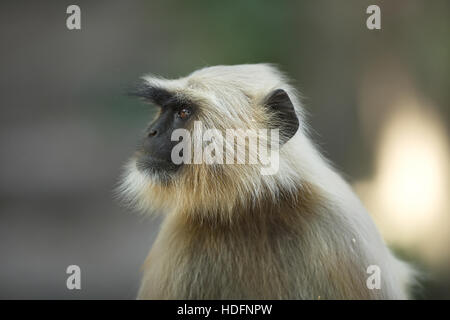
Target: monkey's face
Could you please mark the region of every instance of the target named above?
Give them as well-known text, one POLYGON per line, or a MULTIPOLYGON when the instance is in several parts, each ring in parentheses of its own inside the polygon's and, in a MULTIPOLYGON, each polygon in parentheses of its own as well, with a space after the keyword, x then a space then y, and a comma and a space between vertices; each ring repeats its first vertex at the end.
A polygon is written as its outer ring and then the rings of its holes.
MULTIPOLYGON (((136 154, 136 165, 138 170, 145 174, 148 174, 163 181, 166 181, 172 178, 183 164, 173 162, 172 151, 178 142, 173 140, 172 136, 175 130, 180 129, 189 129, 191 125, 195 110, 194 106, 186 101, 179 99, 175 96, 167 95, 168 99, 161 100, 157 106, 159 109, 156 117, 146 129, 136 154)), ((153 92, 152 94, 165 94, 164 90, 158 93, 153 92)), ((156 89, 150 89, 155 91, 156 89)))
POLYGON ((285 151, 284 144, 295 135, 299 127, 299 121, 296 111, 288 93, 283 89, 291 90, 277 70, 265 65, 250 65, 246 66, 214 67, 200 70, 185 78, 169 80, 147 77, 142 84, 133 94, 144 99, 157 107, 159 111, 156 117, 147 128, 136 153, 129 165, 121 191, 134 202, 138 202, 141 208, 174 206, 193 207, 201 206, 208 210, 222 206, 228 206, 229 212, 234 203, 255 199, 267 189, 274 193, 286 181, 294 181, 285 164, 290 162, 281 159, 281 168, 287 178, 277 173, 270 177, 261 176, 261 163, 249 163, 251 150, 258 150, 255 159, 259 160, 262 152, 267 154, 266 143, 273 147, 273 133, 266 132, 276 129, 277 141, 277 148, 281 146, 285 151), (255 149, 250 146, 253 132, 258 145, 255 149), (243 135, 244 146, 242 150, 236 144, 243 135), (231 143, 228 139, 229 129, 235 134, 231 143), (239 163, 240 152, 244 154, 244 161, 239 163), (180 149, 181 142, 187 144, 180 149))

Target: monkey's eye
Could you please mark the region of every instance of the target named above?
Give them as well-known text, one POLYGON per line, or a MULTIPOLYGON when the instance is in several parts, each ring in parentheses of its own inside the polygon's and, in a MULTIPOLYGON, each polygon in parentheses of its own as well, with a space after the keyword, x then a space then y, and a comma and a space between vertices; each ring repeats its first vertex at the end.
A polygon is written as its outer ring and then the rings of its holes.
POLYGON ((189 109, 185 108, 177 112, 176 117, 184 120, 186 119, 191 115, 191 111, 189 109))

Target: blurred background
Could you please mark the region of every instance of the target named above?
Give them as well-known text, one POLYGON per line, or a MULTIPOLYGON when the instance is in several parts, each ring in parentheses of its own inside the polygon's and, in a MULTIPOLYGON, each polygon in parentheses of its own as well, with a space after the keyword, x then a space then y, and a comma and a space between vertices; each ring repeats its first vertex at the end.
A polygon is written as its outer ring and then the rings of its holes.
POLYGON ((143 74, 149 72, 167 77, 183 76, 198 68, 211 65, 267 62, 276 63, 295 80, 294 84, 302 92, 314 139, 352 185, 370 211, 386 241, 399 255, 420 267, 426 276, 417 298, 450 299, 450 173, 449 164, 450 60, 450 2, 443 0, 377 1, 220 1, 61 1, 31 2, 9 0, 0 4, 0 298, 64 298, 134 298, 138 288, 140 267, 156 235, 160 221, 143 217, 124 208, 112 196, 123 165, 131 154, 145 125, 150 119, 150 111, 141 103, 124 95, 125 89, 143 74), (66 267, 72 264, 80 265, 82 274, 82 289, 69 291, 66 287, 66 267), (66 29, 66 7, 75 3, 81 7, 81 30, 66 29), (368 30, 366 9, 372 3, 381 7, 381 30, 368 30))

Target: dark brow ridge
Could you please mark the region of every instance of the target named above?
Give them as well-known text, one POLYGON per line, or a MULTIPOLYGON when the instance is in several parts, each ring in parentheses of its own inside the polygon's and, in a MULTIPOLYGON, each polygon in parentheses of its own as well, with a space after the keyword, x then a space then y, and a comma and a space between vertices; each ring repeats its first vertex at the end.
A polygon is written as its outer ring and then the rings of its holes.
POLYGON ((144 81, 142 81, 132 89, 128 91, 128 95, 143 98, 161 107, 174 104, 187 105, 189 104, 192 105, 191 101, 185 97, 180 96, 179 94, 173 93, 164 88, 150 85, 144 81))
POLYGON ((149 100, 149 101, 161 106, 167 103, 174 98, 174 94, 163 88, 155 86, 149 85, 146 81, 141 81, 130 90, 128 90, 127 95, 132 96, 143 98, 149 100))

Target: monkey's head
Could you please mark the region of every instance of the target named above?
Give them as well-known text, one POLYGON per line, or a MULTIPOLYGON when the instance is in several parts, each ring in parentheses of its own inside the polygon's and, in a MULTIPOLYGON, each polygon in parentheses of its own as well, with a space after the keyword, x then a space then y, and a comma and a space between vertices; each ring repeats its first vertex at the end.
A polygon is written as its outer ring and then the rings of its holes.
POLYGON ((231 218, 236 207, 252 206, 263 198, 276 200, 281 196, 296 192, 299 186, 296 142, 303 133, 301 108, 294 91, 287 83, 283 75, 272 66, 264 64, 250 65, 218 66, 201 69, 183 78, 170 80, 149 76, 143 77, 142 82, 132 93, 158 108, 157 115, 146 129, 137 151, 128 164, 120 191, 126 199, 143 210, 178 212, 194 215, 201 213, 220 213, 222 217, 231 218))

